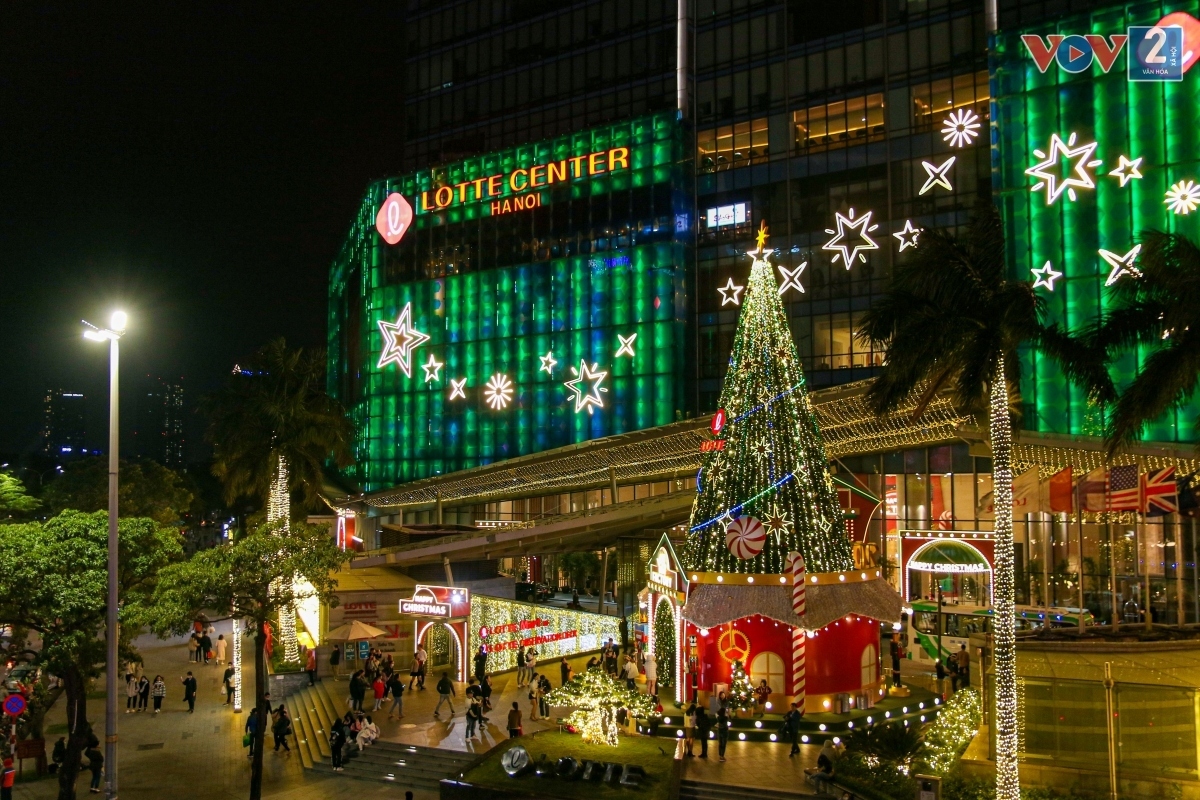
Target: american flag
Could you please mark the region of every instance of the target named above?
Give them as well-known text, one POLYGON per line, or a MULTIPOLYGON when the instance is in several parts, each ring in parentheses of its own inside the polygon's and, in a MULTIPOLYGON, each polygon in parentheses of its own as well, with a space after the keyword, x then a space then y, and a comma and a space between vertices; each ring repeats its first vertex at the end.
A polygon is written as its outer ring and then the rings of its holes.
POLYGON ((1140 497, 1139 474, 1137 465, 1115 466, 1109 469, 1107 493, 1107 511, 1137 511, 1141 508, 1140 497))
POLYGON ((1142 505, 1141 512, 1150 516, 1159 516, 1179 511, 1179 507, 1175 475, 1176 467, 1167 467, 1141 476, 1142 484, 1142 505))

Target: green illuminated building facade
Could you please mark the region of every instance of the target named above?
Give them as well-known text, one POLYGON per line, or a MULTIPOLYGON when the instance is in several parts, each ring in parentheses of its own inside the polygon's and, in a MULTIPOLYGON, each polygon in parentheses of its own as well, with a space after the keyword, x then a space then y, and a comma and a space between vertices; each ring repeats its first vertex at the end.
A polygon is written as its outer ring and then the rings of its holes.
POLYGON ((691 169, 674 111, 601 127, 372 183, 330 275, 328 388, 349 409, 356 433, 356 463, 348 475, 367 491, 599 437, 664 424, 688 412, 688 269, 690 258, 691 169))
MULTIPOLYGON (((1073 75, 1052 60, 1042 73, 1020 35, 1124 35, 1129 26, 1153 26, 1169 12, 1200 13, 1195 0, 1183 3, 1150 2, 1115 6, 997 35, 991 59, 993 195, 1006 221, 1011 278, 1023 280, 1041 277, 1054 287, 1038 286, 1053 319, 1075 332, 1096 321, 1111 301, 1106 282, 1131 279, 1120 271, 1145 230, 1169 230, 1200 240, 1200 215, 1171 204, 1172 189, 1200 178, 1200 104, 1196 101, 1198 70, 1185 72, 1180 82, 1138 82, 1127 79, 1126 59, 1133 57, 1126 46, 1106 74, 1096 58, 1089 68, 1073 75)), ((1026 429, 1072 435, 1101 433, 1102 419, 1080 388, 1069 383, 1053 361, 1031 351, 1025 357, 1022 385, 1026 429)), ((1193 399, 1188 406, 1167 414, 1146 429, 1144 438, 1153 442, 1191 441, 1200 401, 1193 399)), ((1126 355, 1113 369, 1119 383, 1133 378, 1146 352, 1126 355)))

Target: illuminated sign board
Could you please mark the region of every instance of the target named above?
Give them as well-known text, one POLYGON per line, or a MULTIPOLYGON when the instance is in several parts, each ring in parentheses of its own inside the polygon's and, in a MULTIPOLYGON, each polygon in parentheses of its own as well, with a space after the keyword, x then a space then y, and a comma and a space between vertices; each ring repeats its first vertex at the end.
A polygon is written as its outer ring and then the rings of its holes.
POLYGON ((544 663, 567 656, 600 649, 608 639, 620 642, 619 617, 589 612, 549 607, 485 596, 477 595, 471 603, 469 623, 469 651, 474 654, 482 644, 487 654, 487 671, 491 673, 515 667, 518 653, 522 647, 536 651, 538 661, 544 663))
POLYGON ((670 556, 665 547, 660 547, 653 561, 650 565, 648 573, 648 586, 653 591, 666 594, 674 594, 677 590, 677 572, 671 568, 670 556))
POLYGON ((402 615, 431 617, 448 619, 467 615, 470 607, 469 590, 462 588, 422 585, 418 584, 415 588, 412 597, 399 600, 399 610, 402 615))
POLYGON ((708 228, 712 229, 743 224, 750 220, 749 203, 743 202, 730 205, 708 208, 706 214, 706 223, 708 228))
POLYGON ((376 217, 376 229, 386 242, 393 245, 398 243, 411 224, 413 217, 413 210, 407 199, 400 194, 394 192, 389 195, 381 206, 376 217))
POLYGON ((1121 52, 1127 47, 1127 80, 1134 82, 1179 81, 1196 60, 1195 55, 1200 47, 1200 21, 1185 12, 1175 12, 1163 16, 1156 25, 1129 26, 1124 34, 1103 35, 1097 34, 1024 34, 1020 37, 1026 51, 1042 73, 1046 73, 1052 63, 1057 63, 1060 70, 1070 74, 1086 73, 1094 63, 1105 75, 1111 70, 1121 52))

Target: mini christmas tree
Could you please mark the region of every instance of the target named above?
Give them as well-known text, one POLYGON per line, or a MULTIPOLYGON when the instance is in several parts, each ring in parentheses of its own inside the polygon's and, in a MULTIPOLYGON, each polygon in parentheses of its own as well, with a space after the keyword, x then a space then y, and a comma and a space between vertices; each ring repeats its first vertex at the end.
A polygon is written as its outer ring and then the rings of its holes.
POLYGON ((725 420, 715 436, 722 443, 709 451, 698 479, 698 491, 681 560, 689 571, 784 574, 789 551, 800 551, 810 572, 848 571, 853 566, 851 545, 843 530, 841 508, 826 468, 827 458, 769 258, 765 225, 759 232, 754 258, 720 401, 725 420))
POLYGON ((741 660, 734 660, 731 671, 731 684, 727 698, 730 709, 737 711, 750 711, 753 705, 753 686, 741 660))
POLYGON ((546 700, 550 706, 567 706, 575 709, 567 720, 570 724, 580 730, 584 743, 618 746, 617 708, 625 708, 633 717, 646 718, 655 710, 654 702, 649 695, 629 690, 625 681, 611 677, 601 669, 586 670, 547 695, 546 700))

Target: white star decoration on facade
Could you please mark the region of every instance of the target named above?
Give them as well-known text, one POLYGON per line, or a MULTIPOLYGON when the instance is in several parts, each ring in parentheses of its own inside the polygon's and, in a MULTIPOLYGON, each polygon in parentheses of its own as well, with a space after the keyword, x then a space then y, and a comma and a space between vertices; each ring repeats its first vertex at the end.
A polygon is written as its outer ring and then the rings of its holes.
POLYGON ((821 249, 835 252, 831 262, 835 264, 840 256, 846 268, 850 269, 856 258, 865 263, 866 258, 862 251, 878 249, 879 245, 867 234, 877 229, 878 225, 871 225, 872 210, 855 220, 855 211, 851 207, 848 218, 839 212, 835 212, 836 233, 831 229, 826 229, 826 233, 834 235, 821 249), (861 242, 853 245, 847 244, 847 234, 853 230, 861 242))
POLYGON ((956 160, 956 156, 952 156, 939 166, 927 161, 921 163, 927 174, 927 179, 919 191, 920 196, 932 190, 936 185, 952 191, 953 187, 948 178, 948 172, 956 160))
POLYGON ((783 283, 779 289, 779 294, 781 295, 787 292, 790 288, 794 288, 803 294, 806 291, 800 281, 800 277, 807 267, 807 262, 803 262, 792 270, 782 265, 776 265, 783 276, 783 283))
POLYGON ((440 369, 445 365, 441 362, 438 362, 434 354, 430 352, 429 359, 422 367, 425 372, 425 383, 439 380, 439 375, 440 369))
POLYGON ((1131 275, 1138 278, 1142 273, 1134 264, 1140 252, 1141 244, 1135 246, 1129 251, 1122 255, 1103 249, 1098 250, 1098 254, 1110 267, 1110 272, 1106 280, 1105 286, 1111 286, 1123 275, 1131 275))
POLYGON ((1038 180, 1030 191, 1046 190, 1046 204, 1051 205, 1065 192, 1071 201, 1077 200, 1076 189, 1092 189, 1096 187, 1088 169, 1098 167, 1103 161, 1091 159, 1098 143, 1092 142, 1075 146, 1077 135, 1072 133, 1065 144, 1057 134, 1052 134, 1049 154, 1039 150, 1032 151, 1041 161, 1024 172, 1038 180), (1072 163, 1065 176, 1061 172, 1063 158, 1072 163))
POLYGON ((572 372, 577 376, 572 380, 564 383, 574 400, 576 414, 586 408, 589 414, 593 413, 595 408, 603 408, 603 401, 599 394, 608 392, 607 388, 602 388, 601 384, 607 375, 607 371, 598 371, 598 365, 593 364, 589 367, 586 361, 581 360, 579 369, 572 368, 572 372), (586 392, 581 388, 581 384, 586 382, 592 384, 586 392))
POLYGON ((740 301, 739 294, 743 291, 744 286, 735 285, 731 276, 725 287, 718 288, 718 292, 721 294, 722 300, 721 306, 731 303, 735 305, 740 305, 740 301))
POLYGON ((411 377, 412 371, 412 354, 417 347, 429 340, 430 336, 413 328, 411 320, 411 303, 407 303, 394 324, 381 319, 378 323, 384 337, 384 348, 377 366, 381 368, 390 363, 397 363, 405 375, 411 377))
POLYGON ((618 334, 617 337, 619 341, 619 347, 614 357, 620 357, 626 355, 632 358, 635 354, 633 346, 638 334, 634 333, 627 337, 618 334))
POLYGON ((900 242, 899 251, 903 252, 906 248, 911 247, 916 248, 918 244, 918 238, 923 229, 913 227, 911 220, 906 220, 902 230, 892 234, 900 242))
POLYGON ((1062 276, 1063 273, 1054 270, 1051 262, 1047 261, 1041 269, 1031 269, 1032 274, 1035 276, 1034 289, 1044 286, 1050 291, 1054 292, 1054 281, 1062 276))
POLYGON ((1143 159, 1140 157, 1131 161, 1124 155, 1120 155, 1119 158, 1118 166, 1107 174, 1118 179, 1120 183, 1120 187, 1124 187, 1130 180, 1139 179, 1143 177, 1142 173, 1138 169, 1143 159))
POLYGON ((467 379, 464 378, 460 380, 451 379, 451 391, 449 396, 449 400, 454 400, 457 398, 461 398, 465 399, 465 386, 467 379))
POLYGON ((558 363, 556 359, 554 359, 552 351, 548 351, 546 355, 540 356, 541 366, 539 367, 539 371, 544 371, 548 374, 552 375, 553 369, 558 363))
POLYGON ((502 410, 511 402, 513 395, 513 385, 506 375, 497 372, 487 383, 484 394, 486 402, 495 410, 502 410))
POLYGON ((1177 182, 1172 185, 1166 194, 1164 202, 1172 213, 1179 215, 1186 215, 1200 207, 1200 186, 1191 180, 1177 182))
POLYGON ((944 140, 953 147, 960 148, 970 144, 978 134, 981 126, 979 117, 970 107, 951 112, 951 113, 943 123, 942 134, 944 140))

